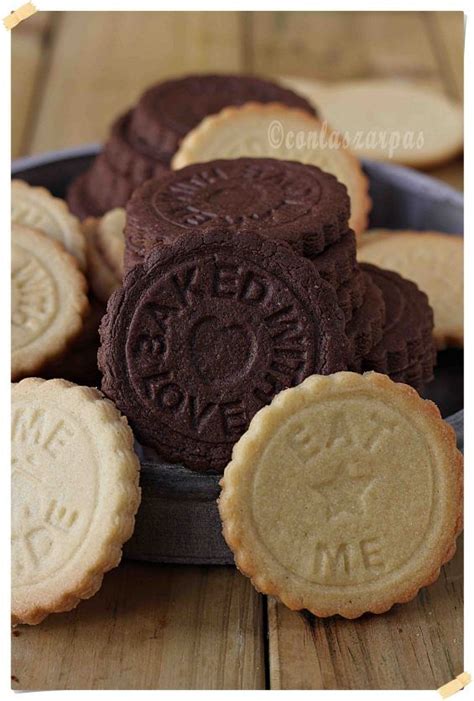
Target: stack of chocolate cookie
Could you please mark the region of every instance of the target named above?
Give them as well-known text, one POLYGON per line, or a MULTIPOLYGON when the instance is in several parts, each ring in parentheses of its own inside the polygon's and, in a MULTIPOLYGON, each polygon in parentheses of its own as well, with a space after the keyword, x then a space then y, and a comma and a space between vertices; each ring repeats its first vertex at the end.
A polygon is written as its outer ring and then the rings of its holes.
POLYGON ((163 458, 200 470, 221 470, 230 458, 232 448, 256 412, 284 388, 296 385, 310 374, 329 374, 342 369, 377 370, 419 387, 429 379, 433 367, 432 314, 425 295, 413 284, 374 266, 357 264, 354 233, 348 228, 350 205, 346 189, 335 177, 315 167, 282 160, 243 158, 193 165, 148 181, 135 191, 127 206, 125 276, 122 288, 112 296, 102 325, 99 363, 104 375, 102 387, 130 420, 139 440, 155 448, 163 458))
POLYGON ((347 367, 358 372, 372 369, 390 375, 393 379, 411 384, 420 390, 432 379, 435 354, 432 338, 433 316, 426 297, 414 284, 396 275, 369 265, 358 266, 354 233, 348 228, 350 206, 346 188, 332 176, 313 166, 270 159, 239 158, 192 165, 149 181, 136 190, 127 207, 125 271, 142 262, 153 248, 210 226, 238 232, 252 231, 269 238, 283 240, 290 244, 295 252, 311 260, 320 276, 335 289, 339 306, 344 314, 348 346, 347 367))
POLYGON ((356 246, 354 234, 348 227, 350 205, 345 186, 338 182, 335 177, 313 166, 271 159, 240 158, 233 160, 218 160, 203 164, 195 164, 147 182, 135 191, 127 206, 125 270, 131 269, 135 264, 143 262, 155 246, 169 243, 186 234, 190 235, 208 227, 223 227, 227 230, 239 232, 252 231, 269 238, 287 241, 295 252, 311 260, 321 277, 335 288, 339 304, 348 323, 354 312, 362 304, 364 292, 364 279, 356 260, 356 246))
POLYGON ((271 82, 249 76, 219 75, 198 75, 165 82, 155 85, 144 93, 136 106, 114 122, 102 153, 95 160, 91 168, 74 180, 68 191, 67 198, 71 211, 82 219, 88 216, 98 216, 115 207, 124 206, 135 188, 148 179, 168 170, 171 159, 184 136, 208 115, 220 112, 224 107, 252 102, 266 103, 277 102, 301 109, 313 115, 316 111, 306 100, 295 93, 271 82))
POLYGON ((394 381, 406 383, 421 391, 433 378, 433 371, 436 360, 436 349, 433 337, 433 312, 426 294, 419 289, 416 284, 395 273, 367 263, 360 263, 360 269, 381 292, 385 308, 385 320, 381 337, 367 352, 356 358, 351 369, 362 371, 372 370, 389 375, 394 381))

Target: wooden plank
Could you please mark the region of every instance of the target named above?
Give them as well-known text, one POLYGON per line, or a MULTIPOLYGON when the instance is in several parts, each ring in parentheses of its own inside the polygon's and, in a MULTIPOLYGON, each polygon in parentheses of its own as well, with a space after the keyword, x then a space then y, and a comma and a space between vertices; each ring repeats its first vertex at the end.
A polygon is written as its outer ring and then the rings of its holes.
MULTIPOLYGON (((423 593, 412 603, 379 617, 369 616, 354 622, 338 619, 320 620, 291 612, 273 600, 268 601, 270 665, 270 684, 272 689, 323 689, 436 688, 462 670, 462 632, 461 575, 462 558, 459 553, 454 563, 448 566, 437 584, 423 593), (457 578, 453 590, 447 582, 446 576, 457 578)), ((255 71, 272 75, 292 75, 332 81, 368 77, 405 77, 445 91, 445 76, 440 73, 439 47, 435 45, 424 14, 419 12, 383 12, 315 13, 253 13, 250 27, 252 67, 255 71)), ((458 161, 433 173, 458 187, 462 184, 462 164, 458 161)))
POLYGON ((105 136, 111 121, 135 102, 145 88, 164 77, 202 71, 240 71, 242 61, 241 40, 241 24, 237 12, 64 12, 61 18, 52 48, 50 68, 44 88, 31 150, 37 152, 102 140, 105 136))
POLYGON ((126 562, 107 575, 100 593, 70 613, 53 615, 36 627, 19 626, 12 639, 12 687, 16 690, 92 689, 262 689, 265 685, 262 602, 247 580, 231 567, 164 566, 126 562))
POLYGON ((462 600, 463 566, 462 543, 460 538, 458 551, 453 561, 443 568, 440 578, 434 585, 422 590, 416 599, 408 604, 396 606, 388 613, 378 616, 368 614, 357 620, 351 621, 340 618, 318 619, 309 614, 292 612, 272 599, 268 599, 268 609, 270 644, 270 684, 273 689, 434 689, 449 681, 463 671, 463 604, 462 600))
POLYGON ((39 12, 13 29, 11 40, 12 72, 12 158, 25 154, 27 149, 29 131, 32 127, 35 114, 35 102, 39 80, 46 55, 45 45, 47 34, 51 25, 51 12, 39 12))
POLYGON ((275 75, 294 75, 326 80, 338 80, 367 77, 400 76, 419 79, 426 83, 439 83, 438 68, 421 13, 396 12, 258 12, 253 14, 252 28, 253 48, 253 67, 255 71, 275 75))
POLYGON ((464 12, 439 12, 426 12, 424 15, 433 44, 433 48, 438 60, 439 70, 444 82, 446 93, 452 97, 461 101, 463 100, 464 64, 464 12))

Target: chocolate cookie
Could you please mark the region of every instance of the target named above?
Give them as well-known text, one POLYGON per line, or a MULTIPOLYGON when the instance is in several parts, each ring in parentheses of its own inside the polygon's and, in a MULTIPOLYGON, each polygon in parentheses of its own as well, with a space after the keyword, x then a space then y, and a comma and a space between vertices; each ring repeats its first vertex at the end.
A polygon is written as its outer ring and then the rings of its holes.
POLYGON ((139 440, 155 449, 165 458, 197 470, 222 470, 230 458, 233 445, 246 429, 252 416, 280 390, 298 384, 312 373, 327 374, 343 369, 346 363, 347 347, 343 318, 333 288, 319 276, 311 262, 294 253, 288 245, 249 232, 208 231, 178 239, 167 246, 155 248, 144 264, 137 266, 125 276, 123 286, 111 296, 101 328, 101 346, 98 356, 99 366, 103 373, 102 389, 127 416, 139 440))
POLYGON ((343 312, 346 323, 350 322, 356 310, 359 309, 363 302, 365 287, 365 278, 357 265, 353 270, 352 276, 345 282, 335 287, 337 299, 340 307, 343 312))
POLYGON ((421 393, 426 386, 430 382, 434 379, 434 374, 433 370, 436 363, 436 348, 434 343, 417 362, 404 370, 394 373, 390 373, 390 378, 396 382, 401 382, 411 386, 421 393))
POLYGON ((89 190, 89 171, 86 171, 74 179, 67 189, 66 200, 70 211, 80 219, 83 220, 89 216, 98 217, 102 215, 104 211, 103 209, 89 190))
POLYGON ((147 182, 135 191, 127 206, 126 236, 135 252, 144 256, 157 244, 170 242, 186 233, 199 231, 205 228, 225 227, 229 231, 256 231, 269 238, 287 240, 299 253, 315 255, 346 233, 350 204, 346 189, 335 177, 315 167, 293 162, 270 159, 241 158, 233 160, 220 160, 192 165, 147 182))
POLYGON ((349 229, 336 241, 325 248, 325 249, 315 256, 307 255, 313 262, 321 277, 331 284, 337 287, 351 279, 355 272, 357 266, 356 249, 356 240, 354 232, 349 229))
POLYGON ((131 145, 129 131, 132 110, 117 119, 112 125, 109 137, 104 147, 104 152, 114 169, 131 180, 135 187, 147 180, 169 170, 167 159, 161 161, 152 156, 144 150, 131 145))
POLYGON ((396 273, 382 269, 370 264, 362 263, 359 267, 369 274, 372 279, 382 292, 386 308, 386 321, 382 339, 364 358, 362 365, 362 370, 373 370, 387 374, 400 372, 416 362, 433 345, 433 312, 429 304, 427 296, 412 282, 405 279, 396 273))
POLYGON ((351 320, 346 326, 346 332, 349 343, 349 369, 360 372, 363 356, 368 354, 382 338, 385 321, 385 304, 382 292, 367 273, 363 271, 364 283, 364 293, 362 305, 354 313, 351 320))
POLYGON ((101 153, 97 157, 88 171, 75 179, 69 187, 67 193, 67 202, 72 212, 82 219, 88 216, 101 216, 113 208, 125 206, 134 189, 135 185, 131 178, 126 176, 114 169, 107 157, 106 153, 101 153))
POLYGON ((309 102, 292 91, 274 83, 251 76, 233 75, 194 75, 161 83, 152 87, 142 95, 132 115, 130 134, 135 148, 145 148, 152 151, 155 156, 161 160, 174 154, 182 138, 208 115, 216 114, 226 107, 240 105, 250 102, 267 103, 276 102, 300 109, 313 115, 315 111, 309 102))

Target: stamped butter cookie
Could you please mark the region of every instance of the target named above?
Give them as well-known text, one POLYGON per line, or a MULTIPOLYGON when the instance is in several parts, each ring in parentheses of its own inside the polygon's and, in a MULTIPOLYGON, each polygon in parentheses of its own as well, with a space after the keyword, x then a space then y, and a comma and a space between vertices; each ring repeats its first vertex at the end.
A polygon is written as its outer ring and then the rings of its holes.
POLYGON ((101 327, 101 345, 98 356, 99 366, 103 373, 102 389, 128 418, 139 441, 154 448, 164 458, 197 470, 222 470, 229 460, 233 444, 246 429, 252 416, 281 389, 297 384, 314 372, 325 374, 345 368, 347 350, 343 316, 333 287, 321 278, 310 261, 294 253, 288 244, 245 232, 219 231, 201 231, 154 249, 143 264, 135 266, 125 277, 123 285, 111 297, 101 327))
POLYGON ((124 238, 125 216, 125 210, 121 208, 115 208, 100 218, 87 218, 82 225, 87 242, 87 256, 89 280, 94 293, 99 300, 106 302, 112 293, 121 283, 123 275, 123 262, 125 243, 124 238))
POLYGON ((358 254, 359 260, 374 264, 395 271, 417 284, 427 295, 434 312, 434 335, 437 346, 441 349, 447 346, 462 346, 464 335, 463 273, 463 237, 436 232, 398 231, 375 229, 364 235, 358 254))
POLYGON ((69 210, 65 202, 58 198, 53 197, 49 191, 42 187, 33 187, 21 180, 13 180, 11 187, 11 221, 22 225, 39 230, 61 243, 78 261, 81 269, 85 270, 86 260, 86 245, 79 221, 69 210))
POLYGON ((456 538, 462 527, 462 460, 453 429, 442 420, 435 404, 421 399, 414 390, 375 373, 361 375, 344 372, 327 377, 312 376, 297 387, 281 392, 273 401, 254 416, 248 430, 234 447, 232 459, 224 473, 219 504, 224 536, 235 557, 236 564, 260 592, 275 596, 291 609, 307 609, 319 617, 337 614, 353 619, 366 612, 383 613, 396 603, 408 602, 421 588, 437 580, 441 566, 454 555, 456 538))
POLYGON ((140 496, 138 484, 139 462, 133 450, 133 436, 126 420, 99 391, 60 380, 44 380, 29 378, 12 387, 12 623, 38 624, 50 613, 71 610, 83 599, 89 598, 100 588, 104 573, 119 564, 123 543, 131 536, 140 496))
POLYGON ((346 186, 351 202, 351 214, 349 225, 358 235, 366 229, 371 202, 368 193, 368 182, 357 159, 343 145, 339 136, 323 127, 319 120, 303 111, 272 103, 265 105, 250 103, 243 106, 226 108, 218 114, 206 118, 184 138, 179 149, 173 158, 172 167, 178 169, 197 162, 205 162, 216 159, 237 158, 245 156, 296 161, 315 166, 333 175, 346 186))
POLYGON ((41 232, 13 223, 12 228, 11 292, 11 373, 14 380, 23 376, 37 374, 45 364, 63 354, 69 345, 80 333, 89 308, 86 292, 87 283, 74 258, 60 244, 41 232))

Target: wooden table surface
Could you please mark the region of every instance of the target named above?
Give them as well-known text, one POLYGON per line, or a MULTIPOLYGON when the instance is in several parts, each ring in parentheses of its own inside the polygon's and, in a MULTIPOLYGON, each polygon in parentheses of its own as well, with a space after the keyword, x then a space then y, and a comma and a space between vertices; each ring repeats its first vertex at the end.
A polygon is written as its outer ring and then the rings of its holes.
MULTIPOLYGON (((70 613, 52 616, 37 627, 20 626, 12 636, 12 687, 17 690, 72 689, 435 689, 463 671, 462 546, 455 557, 443 570, 437 583, 421 592, 415 600, 382 616, 367 615, 358 620, 318 619, 308 614, 291 612, 272 599, 258 595, 247 580, 233 568, 156 565, 126 562, 106 576, 100 593, 70 613)), ((134 102, 145 87, 163 77, 201 71, 248 71, 270 76, 289 75, 333 80, 391 76, 414 78, 462 101, 464 16, 458 12, 360 12, 190 13, 65 12, 37 14, 12 31, 13 107, 12 157, 103 140, 112 119, 134 102)), ((458 160, 435 170, 432 174, 462 190, 462 160, 458 160)))

